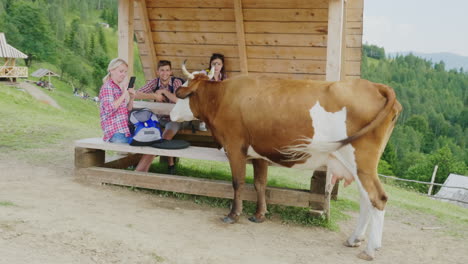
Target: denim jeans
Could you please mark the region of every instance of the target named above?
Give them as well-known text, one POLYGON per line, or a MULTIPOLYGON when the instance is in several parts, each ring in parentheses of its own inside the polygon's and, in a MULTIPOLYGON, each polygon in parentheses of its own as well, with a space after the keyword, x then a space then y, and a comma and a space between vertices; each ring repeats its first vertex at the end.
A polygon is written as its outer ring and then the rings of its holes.
POLYGON ((108 141, 112 143, 124 144, 128 144, 131 137, 126 137, 124 133, 116 133, 111 137, 112 138, 108 141))

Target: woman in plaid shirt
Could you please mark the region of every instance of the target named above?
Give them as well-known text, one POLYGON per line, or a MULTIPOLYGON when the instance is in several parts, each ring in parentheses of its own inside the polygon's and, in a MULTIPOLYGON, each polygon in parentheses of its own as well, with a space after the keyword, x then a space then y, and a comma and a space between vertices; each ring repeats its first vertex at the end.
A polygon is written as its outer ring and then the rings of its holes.
POLYGON ((104 132, 103 140, 114 143, 129 143, 130 133, 128 126, 128 116, 129 112, 133 107, 133 101, 135 97, 135 92, 133 88, 127 90, 124 81, 126 78, 128 69, 128 65, 123 59, 116 58, 111 61, 107 69, 108 73, 103 80, 103 84, 100 90, 99 96, 100 106, 100 112, 101 126, 104 132))

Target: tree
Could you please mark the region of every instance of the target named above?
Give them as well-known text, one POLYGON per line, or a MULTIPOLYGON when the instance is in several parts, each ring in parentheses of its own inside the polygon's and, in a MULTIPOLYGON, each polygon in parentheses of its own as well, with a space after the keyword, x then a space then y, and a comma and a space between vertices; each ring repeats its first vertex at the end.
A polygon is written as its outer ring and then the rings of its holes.
POLYGON ((13 39, 10 38, 9 42, 14 46, 27 54, 29 58, 25 61, 29 67, 34 59, 44 60, 47 59, 53 61, 56 56, 54 52, 56 46, 56 42, 53 36, 50 25, 43 10, 39 7, 39 3, 35 3, 23 1, 16 1, 16 2, 11 3, 8 22, 10 23, 9 30, 13 31, 17 31, 21 38, 13 39))

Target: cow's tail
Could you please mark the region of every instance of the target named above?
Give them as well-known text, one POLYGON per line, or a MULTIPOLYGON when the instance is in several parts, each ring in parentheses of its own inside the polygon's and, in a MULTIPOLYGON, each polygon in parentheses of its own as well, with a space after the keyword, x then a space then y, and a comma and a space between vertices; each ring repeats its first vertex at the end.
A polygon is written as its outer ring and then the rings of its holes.
POLYGON ((387 98, 387 101, 383 108, 372 121, 358 131, 353 135, 346 138, 337 142, 342 144, 339 148, 348 144, 358 139, 364 135, 378 127, 392 111, 393 108, 396 102, 396 95, 393 89, 388 86, 381 84, 376 84, 380 92, 383 96, 387 98))
POLYGON ((391 112, 396 100, 396 95, 392 88, 382 84, 377 84, 380 93, 387 98, 387 102, 382 109, 373 120, 353 135, 341 140, 333 142, 319 142, 306 138, 301 139, 304 143, 286 147, 277 151, 287 157, 287 161, 295 161, 307 159, 311 156, 310 150, 321 152, 327 152, 329 153, 335 151, 361 137, 367 133, 373 130, 380 125, 391 112))

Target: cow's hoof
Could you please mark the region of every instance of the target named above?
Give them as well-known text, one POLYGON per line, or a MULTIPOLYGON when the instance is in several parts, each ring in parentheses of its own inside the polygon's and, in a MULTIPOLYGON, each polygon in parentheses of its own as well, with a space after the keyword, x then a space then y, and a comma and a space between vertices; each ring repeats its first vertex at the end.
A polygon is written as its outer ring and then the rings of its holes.
POLYGON ((350 243, 347 239, 343 244, 344 246, 349 247, 357 247, 361 246, 361 242, 362 240, 355 239, 353 243, 350 243))
POLYGON ((369 261, 371 261, 375 258, 374 257, 368 254, 364 251, 362 251, 362 252, 358 254, 358 258, 369 261))
POLYGON ((238 221, 238 217, 230 217, 229 215, 225 217, 222 220, 224 223, 233 224, 237 222, 238 221))
POLYGON ((261 223, 265 221, 265 217, 257 218, 256 216, 252 216, 247 219, 250 221, 256 223, 261 223))

